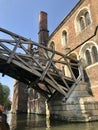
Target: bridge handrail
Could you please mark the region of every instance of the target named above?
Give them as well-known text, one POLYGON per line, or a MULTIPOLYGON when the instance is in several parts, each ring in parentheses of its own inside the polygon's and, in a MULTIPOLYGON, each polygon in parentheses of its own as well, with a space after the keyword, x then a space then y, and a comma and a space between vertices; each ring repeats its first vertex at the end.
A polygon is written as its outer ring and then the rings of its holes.
MULTIPOLYGON (((70 90, 71 84, 77 82, 77 76, 76 78, 72 68, 77 69, 79 69, 79 62, 76 58, 75 60, 74 58, 61 53, 61 52, 56 51, 37 43, 29 39, 28 39, 16 34, 2 28, 0 28, 0 32, 2 32, 7 35, 10 36, 11 39, 0 39, 0 48, 1 52, 0 55, 2 61, 3 58, 3 62, 9 69, 10 65, 12 68, 14 65, 15 69, 12 70, 15 70, 18 74, 18 76, 22 76, 19 78, 22 78, 23 82, 25 79, 27 83, 33 86, 33 89, 34 88, 38 90, 38 89, 46 95, 48 94, 53 95, 57 90, 65 96, 68 91, 70 90), (64 66, 65 64, 68 68, 71 74, 71 77, 66 76, 62 71, 62 66, 64 66), (42 91, 41 87, 40 89, 39 82, 45 83, 47 91, 43 89, 42 91), (30 75, 28 76, 19 74, 18 69, 21 70, 24 75, 25 71, 30 75), (35 81, 32 80, 32 76, 35 76, 36 79, 34 79, 35 81), (71 60, 75 62, 74 63, 70 63, 71 60), (13 46, 11 49, 9 45, 13 46), (52 89, 49 88, 49 84, 50 85, 52 89), (51 55, 49 55, 49 52, 51 52, 51 55), (31 48, 28 47, 29 44, 31 48), (20 48, 21 50, 23 52, 20 52, 20 48), (51 91, 54 89, 55 89, 55 91, 51 91), (36 86, 35 88, 34 86, 35 84, 36 86), (42 53, 39 52, 41 51, 42 53)), ((4 70, 4 74, 8 74, 11 72, 6 70, 4 70)), ((3 67, 1 63, 1 68, 3 67)))

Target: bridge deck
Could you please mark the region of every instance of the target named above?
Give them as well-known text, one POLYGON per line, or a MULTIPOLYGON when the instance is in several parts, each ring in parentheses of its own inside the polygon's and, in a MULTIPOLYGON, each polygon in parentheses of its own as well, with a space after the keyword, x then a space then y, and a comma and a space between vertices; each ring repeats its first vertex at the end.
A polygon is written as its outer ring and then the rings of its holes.
POLYGON ((73 70, 79 71, 79 61, 77 61, 77 60, 62 54, 62 53, 52 50, 44 46, 38 44, 28 39, 21 36, 8 31, 2 28, 0 28, 0 32, 2 32, 5 36, 6 34, 6 38, 0 39, 0 71, 2 74, 3 75, 7 75, 13 78, 25 83, 30 87, 34 88, 35 89, 47 98, 49 99, 50 98, 57 92, 58 92, 66 96, 70 89, 77 81, 79 74, 78 72, 78 76, 76 76, 73 70), (71 77, 65 76, 64 71, 61 71, 63 70, 58 68, 66 65, 70 71, 71 77), (40 83, 45 85, 45 88, 41 88, 40 83), (28 48, 28 45, 33 47, 29 48, 28 48), (41 55, 40 52, 40 51, 42 51, 41 55), (69 62, 72 61, 74 62, 69 62))

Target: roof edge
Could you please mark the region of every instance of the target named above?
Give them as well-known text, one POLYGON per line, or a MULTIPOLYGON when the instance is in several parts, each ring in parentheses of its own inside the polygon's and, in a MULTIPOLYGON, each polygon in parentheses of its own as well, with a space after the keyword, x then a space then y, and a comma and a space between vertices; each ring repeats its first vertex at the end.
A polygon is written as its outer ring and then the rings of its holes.
POLYGON ((50 40, 53 35, 58 31, 61 26, 63 26, 64 22, 68 20, 70 16, 71 18, 72 14, 77 10, 75 9, 80 7, 80 5, 86 0, 80 0, 73 8, 64 18, 58 26, 51 34, 52 35, 50 35, 48 40, 50 40))

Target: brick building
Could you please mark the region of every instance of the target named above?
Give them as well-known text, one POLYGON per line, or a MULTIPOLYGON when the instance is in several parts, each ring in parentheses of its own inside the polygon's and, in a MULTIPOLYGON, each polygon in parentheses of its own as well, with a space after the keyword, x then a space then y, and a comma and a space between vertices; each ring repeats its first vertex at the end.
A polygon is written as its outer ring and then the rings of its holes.
POLYGON ((49 42, 48 47, 52 44, 54 45, 55 50, 59 51, 66 54, 70 55, 78 59, 81 59, 85 70, 86 71, 89 78, 90 85, 94 94, 97 99, 98 96, 98 92, 97 94, 98 88, 98 80, 97 82, 98 76, 97 71, 98 65, 97 61, 98 61, 98 39, 97 33, 98 27, 97 29, 98 23, 98 18, 97 14, 98 10, 98 1, 88 0, 80 0, 70 13, 68 14, 54 31, 50 36, 49 38, 49 42))
MULTIPOLYGON (((81 61, 81 64, 85 73, 84 74, 84 81, 78 84, 73 90, 66 102, 64 102, 64 97, 55 97, 55 101, 54 99, 50 102, 49 107, 50 105, 50 113, 57 119, 71 121, 89 121, 98 120, 98 76, 97 72, 98 68, 98 14, 97 16, 98 8, 98 1, 96 0, 80 0, 77 4, 72 10, 62 21, 50 36, 48 36, 47 21, 47 15, 45 12, 41 12, 40 16, 41 16, 40 20, 39 33, 39 44, 43 44, 49 48, 54 49, 57 51, 61 52, 66 55, 70 56, 81 61)), ((40 99, 33 100, 33 104, 34 102, 36 104, 32 106, 38 108, 40 107, 36 107, 41 103, 41 106, 45 106, 45 102, 40 102, 42 96, 37 96, 41 98, 40 99)), ((65 75, 70 77, 71 76, 67 66, 59 66, 59 68, 64 69, 65 73, 65 75)), ((80 74, 78 72, 74 70, 76 77, 80 74)), ((38 109, 37 113, 39 113, 38 111, 42 109, 38 109)), ((41 49, 40 52, 41 54, 41 49)))
MULTIPOLYGON (((50 49, 52 45, 54 49, 66 55, 66 54, 75 58, 79 60, 81 60, 81 64, 85 73, 84 76, 84 83, 82 83, 78 84, 71 94, 69 98, 70 99, 67 99, 66 103, 58 103, 59 100, 54 102, 52 101, 50 106, 51 112, 54 116, 56 118, 69 121, 87 121, 98 120, 98 92, 98 73, 97 75, 98 67, 98 14, 97 16, 98 8, 98 1, 90 0, 80 0, 77 4, 72 10, 62 21, 50 36, 49 39, 48 43, 48 47, 50 47, 50 49)), ((70 72, 69 74, 68 69, 66 66, 64 67, 65 75, 70 76, 70 72)), ((78 73, 74 72, 77 77, 78 73)), ((62 70, 62 66, 60 66, 61 68, 62 70)), ((62 101, 61 98, 60 101, 62 101)))

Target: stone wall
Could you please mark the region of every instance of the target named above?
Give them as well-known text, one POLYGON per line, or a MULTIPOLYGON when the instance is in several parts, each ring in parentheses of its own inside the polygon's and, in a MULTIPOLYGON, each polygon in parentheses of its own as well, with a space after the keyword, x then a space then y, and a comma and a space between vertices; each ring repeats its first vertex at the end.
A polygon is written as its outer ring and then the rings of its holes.
MULTIPOLYGON (((63 20, 56 29, 52 35, 50 35, 50 37, 49 42, 54 41, 55 45, 55 49, 60 52, 65 53, 65 50, 66 46, 65 49, 62 45, 62 42, 61 37, 62 39, 62 34, 63 30, 66 30, 68 34, 68 42, 67 47, 71 49, 71 50, 73 49, 85 41, 94 34, 96 26, 98 25, 98 14, 97 16, 98 8, 98 1, 88 0, 80 0, 78 5, 75 7, 74 8, 68 15, 68 16, 64 18, 63 20), (82 9, 86 8, 90 11, 91 23, 90 25, 81 32, 82 31, 77 31, 77 25, 78 27, 76 19, 78 15, 78 14, 82 9), (94 14, 96 15, 93 15, 94 14)), ((75 50, 76 53, 78 53, 79 49, 75 50)))
POLYGON ((89 88, 88 84, 84 82, 80 82, 80 84, 76 86, 72 92, 67 100, 63 97, 56 100, 56 98, 50 102, 50 111, 51 117, 57 120, 61 120, 71 122, 80 122, 93 121, 98 120, 98 100, 91 95, 91 93, 89 93, 89 88))
POLYGON ((29 100, 28 103, 28 113, 31 113, 44 115, 46 114, 46 112, 45 99, 43 98, 37 98, 39 99, 29 100))
MULTIPOLYGON (((77 59, 83 59, 83 69, 85 70, 86 74, 85 82, 80 82, 80 84, 76 86, 66 101, 65 97, 59 96, 59 95, 54 98, 56 99, 52 99, 49 105, 50 107, 50 112, 53 118, 61 120, 72 121, 78 122, 93 121, 98 120, 98 74, 98 61, 89 65, 87 65, 87 60, 85 55, 86 49, 88 49, 90 53, 90 55, 92 55, 92 51, 91 50, 92 46, 95 46, 97 49, 97 54, 98 52, 98 28, 97 29, 96 28, 98 25, 98 14, 97 16, 98 8, 98 1, 90 0, 80 0, 79 2, 67 16, 63 20, 50 36, 49 43, 52 41, 55 43, 55 48, 56 50, 65 54, 67 53, 66 50, 68 48, 68 49, 72 51, 69 53, 71 57, 73 54, 75 55, 77 59), (80 12, 84 10, 88 10, 91 22, 85 29, 79 31, 77 19, 79 15, 80 12), (65 47, 62 46, 62 32, 65 30, 67 33, 68 42, 67 44, 67 48, 65 47), (95 30, 96 30, 96 34, 95 35, 95 30)), ((92 59, 94 58, 92 57, 91 57, 92 59)))
MULTIPOLYGON (((36 92, 37 91, 31 88, 28 94, 28 113, 42 114, 44 115, 46 112, 45 100, 46 100, 40 93, 36 92)), ((42 87, 43 87, 43 86, 42 85, 42 87)))
POLYGON ((89 85, 92 91, 93 96, 97 99, 98 99, 98 64, 96 61, 96 63, 86 68, 86 70, 89 80, 89 85))
POLYGON ((27 86, 27 85, 19 81, 15 80, 14 86, 13 99, 12 105, 11 108, 11 112, 14 113, 21 113, 19 112, 23 113, 27 113, 27 109, 28 97, 27 88, 26 90, 27 86))

